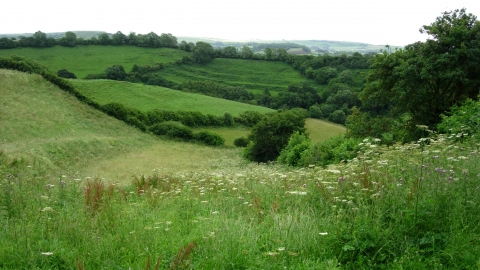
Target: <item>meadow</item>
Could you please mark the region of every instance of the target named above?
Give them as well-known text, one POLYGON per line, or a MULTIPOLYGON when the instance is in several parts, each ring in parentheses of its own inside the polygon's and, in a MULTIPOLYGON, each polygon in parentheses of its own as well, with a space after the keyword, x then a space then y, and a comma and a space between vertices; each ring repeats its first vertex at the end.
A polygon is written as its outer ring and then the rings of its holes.
POLYGON ((158 139, 134 129, 83 104, 36 75, 0 69, 1 119, 0 124, 0 269, 283 269, 480 269, 480 195, 479 191, 480 161, 478 140, 439 135, 406 145, 381 146, 377 140, 365 139, 358 157, 348 162, 327 167, 292 168, 276 164, 259 164, 246 162, 241 156, 241 149, 229 147, 217 148, 158 139))
POLYGON ((227 112, 235 116, 245 111, 256 111, 262 113, 274 112, 274 110, 264 107, 251 105, 207 96, 199 94, 189 93, 157 86, 151 86, 120 81, 102 80, 70 80, 78 91, 88 97, 102 105, 113 102, 121 103, 128 107, 135 108, 144 111, 156 109, 176 111, 198 111, 204 114, 210 114, 220 116, 227 112))
POLYGON ((36 60, 53 72, 64 69, 74 73, 79 79, 84 78, 89 74, 96 74, 103 73, 106 68, 113 65, 123 65, 127 72, 131 70, 134 64, 141 65, 151 65, 157 63, 167 63, 172 62, 190 54, 182 50, 166 48, 146 48, 134 46, 97 46, 93 45, 85 46, 79 45, 72 48, 60 46, 56 46, 49 48, 17 48, 5 50, 0 50, 0 57, 9 57, 16 55, 36 60))

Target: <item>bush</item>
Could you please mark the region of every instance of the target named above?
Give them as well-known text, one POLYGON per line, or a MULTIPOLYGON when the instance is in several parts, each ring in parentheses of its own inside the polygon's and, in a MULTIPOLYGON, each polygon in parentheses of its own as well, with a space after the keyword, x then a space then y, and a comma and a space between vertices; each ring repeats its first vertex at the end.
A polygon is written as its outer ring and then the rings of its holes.
POLYGON ((301 165, 303 156, 306 151, 311 147, 312 143, 306 134, 300 134, 297 130, 290 138, 287 146, 283 149, 278 158, 277 161, 288 165, 293 166, 301 165))
POLYGON ((215 133, 208 131, 201 131, 194 135, 195 140, 207 144, 205 145, 215 146, 219 146, 224 145, 225 140, 219 135, 215 133))
POLYGON ((245 157, 251 161, 262 162, 275 161, 282 150, 287 144, 291 135, 296 131, 303 133, 305 130, 304 126, 305 122, 305 111, 299 110, 291 110, 270 114, 268 115, 256 125, 252 129, 249 138, 252 142, 245 150, 245 157))
POLYGON ((194 138, 193 131, 179 122, 171 121, 166 121, 168 122, 159 123, 154 125, 149 128, 149 131, 157 135, 163 135, 172 138, 176 138, 184 140, 191 140, 194 138))
POLYGON ((450 134, 467 134, 472 135, 480 133, 480 102, 469 99, 461 106, 453 106, 447 116, 442 114, 442 121, 437 126, 439 132, 450 134))
POLYGON ((234 118, 235 122, 241 124, 242 124, 248 127, 252 127, 258 123, 264 116, 260 113, 256 111, 246 111, 241 113, 240 112, 239 116, 234 118))
POLYGON ((246 147, 248 145, 249 141, 246 137, 239 137, 234 140, 234 145, 238 147, 246 147))
POLYGON ((123 80, 125 79, 127 75, 122 65, 114 65, 110 67, 107 67, 104 72, 105 74, 106 79, 115 80, 123 80))
POLYGON ((70 72, 65 69, 61 69, 63 70, 58 70, 57 75, 59 77, 73 79, 77 79, 77 78, 74 73, 70 72))

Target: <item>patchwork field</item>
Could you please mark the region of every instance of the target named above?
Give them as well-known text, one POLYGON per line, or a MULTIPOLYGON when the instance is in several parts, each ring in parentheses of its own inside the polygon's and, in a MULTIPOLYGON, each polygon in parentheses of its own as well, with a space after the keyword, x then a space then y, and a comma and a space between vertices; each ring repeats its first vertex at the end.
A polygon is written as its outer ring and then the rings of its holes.
POLYGON ((233 86, 241 86, 254 93, 261 93, 265 90, 269 90, 274 95, 278 92, 286 90, 289 85, 297 85, 307 81, 314 83, 312 80, 308 80, 297 71, 287 64, 282 62, 275 62, 251 60, 216 58, 213 62, 203 65, 194 64, 190 65, 178 65, 170 66, 158 72, 164 78, 176 83, 180 83, 192 80, 204 80, 213 81, 226 84, 233 86))

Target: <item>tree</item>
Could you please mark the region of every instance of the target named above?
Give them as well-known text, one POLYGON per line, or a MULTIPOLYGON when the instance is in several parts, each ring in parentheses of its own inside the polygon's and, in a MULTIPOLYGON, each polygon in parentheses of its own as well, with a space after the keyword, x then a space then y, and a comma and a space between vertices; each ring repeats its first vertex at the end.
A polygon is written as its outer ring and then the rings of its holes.
POLYGON ((245 59, 251 59, 253 56, 253 51, 250 47, 246 46, 243 46, 240 53, 240 56, 245 59))
POLYGON ((107 79, 114 80, 121 80, 125 79, 126 75, 127 75, 122 65, 112 65, 114 66, 108 67, 105 70, 105 76, 107 79))
POLYGON ((64 36, 64 37, 60 39, 60 45, 70 47, 75 47, 77 43, 77 39, 76 34, 70 31, 67 31, 64 36))
POLYGON ((101 45, 109 45, 111 44, 111 40, 108 34, 107 33, 103 33, 99 35, 98 39, 98 43, 101 45))
POLYGON ((207 63, 214 59, 214 52, 215 54, 213 47, 208 43, 200 41, 198 41, 195 46, 193 50, 193 58, 195 62, 200 63, 207 63))
POLYGON ((449 12, 445 12, 430 25, 424 25, 420 31, 432 37, 425 42, 418 42, 408 45, 402 50, 398 50, 392 53, 383 52, 373 59, 372 70, 367 79, 367 83, 361 95, 361 99, 365 109, 378 112, 387 108, 392 117, 407 114, 411 117, 410 123, 412 127, 420 124, 432 127, 440 121, 440 115, 454 105, 463 103, 467 98, 476 99, 480 89, 480 37, 480 24, 474 15, 466 13, 464 9, 449 12))
POLYGON ((47 45, 47 39, 46 34, 40 31, 38 31, 33 34, 33 46, 38 47, 46 47, 47 45))
POLYGON ((112 45, 114 45, 118 46, 123 45, 128 43, 128 37, 120 31, 117 31, 116 33, 112 35, 112 37, 111 41, 112 45))
POLYGON ((236 58, 238 57, 238 53, 236 48, 233 46, 228 46, 222 49, 222 56, 228 58, 236 58))
POLYGON ((305 112, 298 110, 289 110, 268 115, 253 127, 248 137, 252 143, 245 149, 245 157, 251 161, 262 162, 266 162, 276 160, 282 150, 287 144, 290 137, 296 130, 302 135, 305 131, 305 112))

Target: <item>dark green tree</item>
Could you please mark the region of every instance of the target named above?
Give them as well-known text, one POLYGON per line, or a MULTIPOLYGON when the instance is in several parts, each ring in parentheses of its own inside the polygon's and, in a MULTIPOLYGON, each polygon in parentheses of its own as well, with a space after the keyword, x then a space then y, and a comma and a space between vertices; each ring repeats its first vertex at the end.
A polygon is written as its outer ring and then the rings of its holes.
POLYGON ((106 68, 104 73, 106 78, 112 80, 123 80, 125 79, 127 74, 126 73, 123 66, 121 65, 114 65, 106 68))
POLYGON ((268 115, 253 127, 248 137, 252 143, 245 149, 245 157, 251 161, 260 162, 267 162, 276 160, 282 150, 287 144, 291 135, 296 131, 302 134, 305 132, 305 112, 298 110, 289 110, 268 115))
POLYGON ((103 45, 109 45, 111 44, 111 40, 109 35, 107 33, 103 33, 99 35, 98 40, 98 44, 103 45))
POLYGON ((228 46, 222 49, 222 56, 228 58, 236 58, 238 57, 238 53, 236 48, 233 46, 228 46))
POLYGON ((408 45, 402 50, 398 50, 392 53, 383 52, 373 59, 372 70, 367 79, 367 83, 360 96, 364 108, 375 114, 389 112, 393 118, 406 114, 410 117, 409 123, 411 127, 418 125, 427 125, 431 127, 440 121, 440 115, 454 105, 463 103, 467 98, 476 99, 480 89, 480 24, 475 15, 465 13, 464 9, 449 12, 445 12, 430 25, 423 26, 420 32, 428 34, 432 38, 424 42, 418 42, 408 45))
POLYGON ((243 46, 240 52, 241 59, 242 58, 247 59, 251 59, 253 56, 253 51, 250 47, 246 46, 243 46))
POLYGON ((128 43, 128 37, 120 31, 117 31, 116 33, 112 35, 111 41, 112 45, 118 46, 123 45, 128 43))
POLYGON ((33 46, 38 47, 47 47, 47 38, 46 34, 40 31, 38 31, 33 34, 33 46))
POLYGON ((70 47, 75 47, 77 43, 77 39, 76 34, 70 31, 67 31, 64 36, 64 37, 61 38, 59 44, 63 46, 70 47))
POLYGON ((193 58, 195 62, 200 63, 207 63, 213 60, 214 56, 214 50, 212 46, 208 43, 200 41, 198 41, 195 46, 193 50, 193 58))

